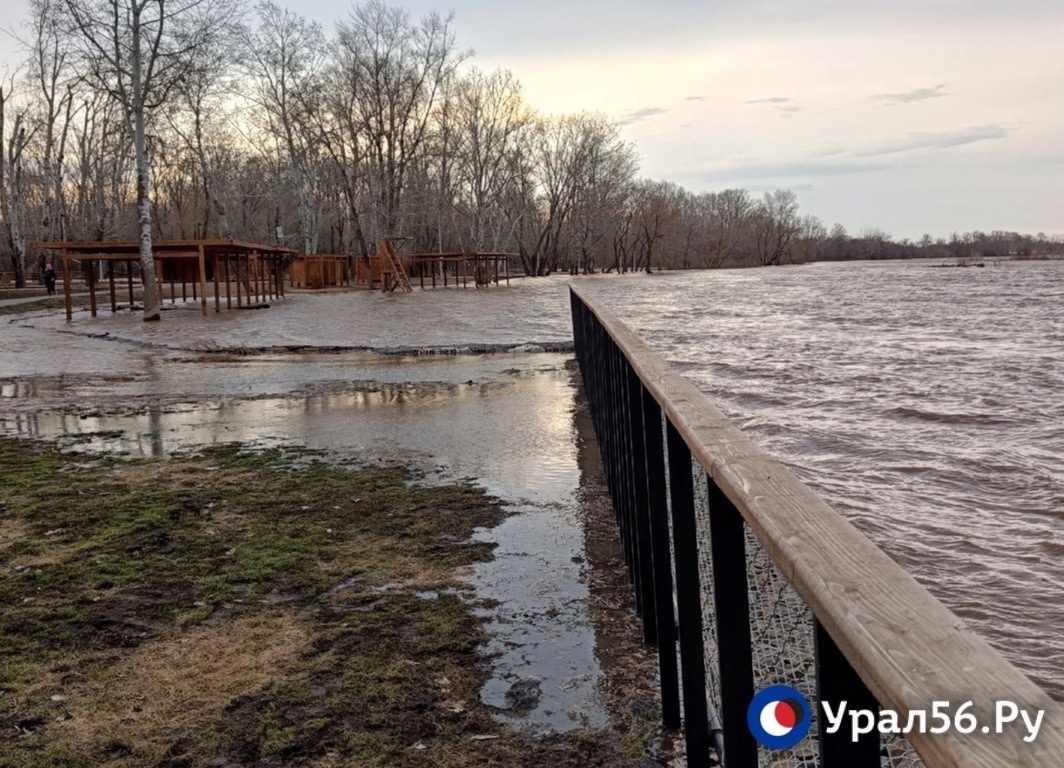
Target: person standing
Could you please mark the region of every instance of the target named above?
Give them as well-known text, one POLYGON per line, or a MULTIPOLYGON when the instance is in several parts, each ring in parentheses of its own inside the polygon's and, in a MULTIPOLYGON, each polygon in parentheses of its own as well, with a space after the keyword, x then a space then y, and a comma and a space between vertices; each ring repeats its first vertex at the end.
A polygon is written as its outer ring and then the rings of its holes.
POLYGON ((43 276, 48 295, 56 295, 56 272, 51 263, 46 263, 43 276))

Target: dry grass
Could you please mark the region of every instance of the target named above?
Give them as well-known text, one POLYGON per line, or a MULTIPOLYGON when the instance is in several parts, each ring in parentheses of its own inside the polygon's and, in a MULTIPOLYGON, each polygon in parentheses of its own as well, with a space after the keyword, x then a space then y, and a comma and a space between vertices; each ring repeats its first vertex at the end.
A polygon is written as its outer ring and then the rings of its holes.
POLYGON ((25 538, 28 534, 27 528, 20 520, 4 518, 0 520, 0 551, 5 550, 15 543, 25 538))
POLYGON ((289 612, 249 615, 210 626, 200 626, 141 646, 119 663, 92 671, 86 680, 59 694, 63 696, 64 719, 50 726, 52 736, 75 750, 97 751, 102 743, 127 745, 132 751, 128 759, 138 765, 160 760, 172 743, 183 735, 202 730, 223 715, 224 708, 232 699, 261 691, 271 682, 279 679, 310 645, 311 633, 289 612))

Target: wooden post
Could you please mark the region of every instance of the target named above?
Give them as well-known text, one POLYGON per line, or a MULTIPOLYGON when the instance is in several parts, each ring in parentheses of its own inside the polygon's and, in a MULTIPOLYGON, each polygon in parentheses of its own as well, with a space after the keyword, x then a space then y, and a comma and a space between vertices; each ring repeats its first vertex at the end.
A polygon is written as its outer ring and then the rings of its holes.
POLYGON ((89 290, 90 302, 90 313, 94 319, 97 315, 96 288, 96 261, 91 259, 88 262, 88 273, 87 278, 89 290))
POLYGON ((117 309, 114 270, 114 261, 108 258, 107 263, 107 269, 109 285, 109 291, 112 314, 116 313, 117 309))
POLYGON ((129 260, 125 261, 127 272, 127 281, 129 300, 129 307, 132 312, 134 301, 134 291, 132 269, 133 262, 129 260))
POLYGON ((236 278, 237 302, 238 309, 243 305, 242 294, 242 283, 241 268, 242 254, 238 253, 236 256, 235 274, 236 278))
POLYGON ((66 320, 68 323, 72 321, 72 308, 71 289, 67 248, 63 246, 61 253, 63 264, 63 277, 66 315, 66 320))
MULTIPOLYGON (((208 314, 208 305, 206 279, 206 269, 205 250, 202 241, 198 246, 199 285, 200 289, 201 315, 205 318, 208 314)), ((195 296, 195 284, 194 286, 194 298, 195 296)))
POLYGON ((230 263, 230 254, 227 252, 224 257, 224 264, 225 286, 227 310, 232 310, 232 303, 230 279, 230 271, 229 267, 230 263))
POLYGON ((215 308, 216 315, 220 313, 220 289, 218 279, 219 275, 218 271, 219 267, 219 262, 217 254, 216 252, 213 256, 212 269, 212 278, 214 290, 215 308))

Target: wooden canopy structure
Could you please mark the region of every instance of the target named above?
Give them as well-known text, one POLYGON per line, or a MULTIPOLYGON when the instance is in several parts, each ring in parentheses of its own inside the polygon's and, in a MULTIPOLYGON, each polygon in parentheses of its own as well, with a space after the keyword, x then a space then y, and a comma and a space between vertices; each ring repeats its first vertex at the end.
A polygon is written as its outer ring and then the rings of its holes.
POLYGON ((437 279, 441 279, 445 288, 453 276, 453 285, 466 287, 471 279, 475 287, 489 286, 493 283, 498 286, 503 277, 509 285, 509 261, 512 254, 489 252, 446 252, 444 253, 413 253, 406 257, 410 264, 409 274, 411 278, 418 278, 423 289, 428 276, 432 287, 436 287, 437 279))
MULTIPOLYGON (((227 310, 232 308, 234 291, 238 308, 262 305, 267 298, 284 296, 283 274, 286 263, 297 253, 290 249, 233 240, 162 240, 151 243, 161 301, 164 283, 169 282, 171 303, 176 302, 176 283, 181 282, 182 298, 187 299, 188 287, 191 283, 193 300, 199 299, 203 316, 208 314, 208 281, 213 284, 215 312, 221 312, 221 292, 223 283, 227 310)), ((139 263, 140 242, 136 241, 77 241, 73 242, 33 242, 31 247, 60 253, 67 322, 72 319, 70 263, 75 261, 87 265, 86 279, 89 290, 91 315, 96 317, 96 262, 106 262, 110 290, 111 312, 117 311, 114 263, 125 262, 130 306, 133 302, 133 264, 139 263)))
POLYGON ((290 287, 318 289, 351 285, 351 277, 349 265, 349 256, 341 254, 300 254, 295 257, 288 269, 290 287))

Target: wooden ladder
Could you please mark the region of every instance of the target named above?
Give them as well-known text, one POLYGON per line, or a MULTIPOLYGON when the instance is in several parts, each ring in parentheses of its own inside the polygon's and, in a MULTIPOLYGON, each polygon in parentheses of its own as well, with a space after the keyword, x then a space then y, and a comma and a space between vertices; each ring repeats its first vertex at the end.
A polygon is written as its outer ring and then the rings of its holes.
POLYGON ((396 252, 390 240, 381 240, 378 244, 378 251, 382 260, 382 287, 384 291, 394 291, 397 286, 405 293, 410 293, 412 289, 407 274, 400 258, 396 252), (387 276, 391 272, 392 278, 390 286, 387 276))

